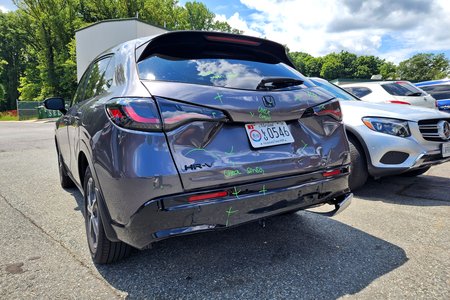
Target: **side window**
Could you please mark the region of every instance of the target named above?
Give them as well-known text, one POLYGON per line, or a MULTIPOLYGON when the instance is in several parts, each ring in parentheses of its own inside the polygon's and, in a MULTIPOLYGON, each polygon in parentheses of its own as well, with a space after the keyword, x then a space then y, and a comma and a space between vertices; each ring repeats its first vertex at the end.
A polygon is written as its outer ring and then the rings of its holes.
POLYGON ((89 68, 88 68, 83 75, 78 85, 77 89, 73 98, 70 106, 74 106, 73 105, 82 101, 84 97, 83 97, 84 95, 85 87, 88 76, 90 72, 89 68))
POLYGON ((361 98, 371 93, 372 92, 369 88, 361 87, 345 87, 344 89, 354 95, 360 98, 361 98))
POLYGON ((431 95, 437 100, 448 99, 450 99, 450 85, 436 85, 432 86, 422 87, 422 91, 423 90, 427 92, 431 95))
POLYGON ((112 86, 115 69, 115 58, 111 57, 107 66, 107 67, 103 76, 103 80, 100 81, 97 87, 96 94, 97 95, 99 95, 105 92, 112 86))
POLYGON ((96 62, 92 65, 86 85, 85 92, 83 100, 91 98, 103 92, 102 88, 106 85, 105 76, 105 72, 110 61, 112 57, 107 57, 96 62))

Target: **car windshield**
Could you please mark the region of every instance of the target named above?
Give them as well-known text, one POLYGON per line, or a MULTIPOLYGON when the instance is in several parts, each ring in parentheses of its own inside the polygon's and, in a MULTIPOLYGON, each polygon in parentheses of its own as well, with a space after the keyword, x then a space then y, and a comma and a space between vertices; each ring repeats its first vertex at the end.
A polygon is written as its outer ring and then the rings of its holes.
POLYGON ((199 58, 191 59, 183 57, 171 57, 156 54, 149 57, 138 64, 139 74, 140 78, 144 80, 153 80, 179 82, 233 88, 255 90, 261 82, 263 78, 274 77, 293 79, 303 81, 303 84, 284 87, 282 89, 297 89, 311 86, 307 79, 301 75, 298 71, 283 63, 272 63, 246 60, 223 58, 199 58))
POLYGON ((311 81, 318 86, 326 90, 340 100, 351 101, 357 101, 358 99, 352 95, 338 87, 333 84, 323 80, 312 79, 310 78, 311 81))
POLYGON ((383 84, 381 86, 390 94, 396 96, 423 96, 426 94, 411 84, 407 82, 398 81, 400 82, 395 82, 383 84))

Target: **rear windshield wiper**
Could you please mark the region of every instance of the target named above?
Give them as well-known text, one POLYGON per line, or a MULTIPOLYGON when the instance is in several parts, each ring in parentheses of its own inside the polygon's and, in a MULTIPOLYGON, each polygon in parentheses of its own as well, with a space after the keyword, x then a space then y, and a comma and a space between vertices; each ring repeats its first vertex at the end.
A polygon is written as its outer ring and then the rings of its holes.
POLYGON ((422 92, 414 92, 406 94, 406 96, 422 96, 423 95, 422 92))
POLYGON ((304 81, 298 79, 286 77, 267 77, 262 79, 256 88, 258 90, 271 90, 283 88, 300 85, 304 83, 304 81))

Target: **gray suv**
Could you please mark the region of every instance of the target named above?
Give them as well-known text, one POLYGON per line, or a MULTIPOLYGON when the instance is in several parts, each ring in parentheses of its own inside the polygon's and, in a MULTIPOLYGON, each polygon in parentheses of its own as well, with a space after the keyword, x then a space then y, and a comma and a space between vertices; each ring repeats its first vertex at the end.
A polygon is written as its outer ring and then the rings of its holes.
POLYGON ((168 33, 124 43, 105 52, 92 62, 81 79, 75 95, 67 112, 62 98, 50 98, 45 101, 45 108, 59 110, 64 114, 56 123, 55 143, 58 155, 61 185, 64 189, 76 185, 84 195, 87 239, 93 260, 98 263, 114 262, 128 255, 131 246, 140 249, 148 247, 154 242, 173 236, 220 229, 323 204, 335 205, 329 216, 345 209, 352 197, 348 187, 350 157, 339 102, 295 70, 282 45, 264 39, 219 33, 186 31, 168 33))

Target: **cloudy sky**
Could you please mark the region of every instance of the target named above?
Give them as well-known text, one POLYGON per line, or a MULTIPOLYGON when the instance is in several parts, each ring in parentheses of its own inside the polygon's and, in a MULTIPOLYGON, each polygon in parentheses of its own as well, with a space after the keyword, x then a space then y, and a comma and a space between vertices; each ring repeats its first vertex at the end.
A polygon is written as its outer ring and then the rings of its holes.
MULTIPOLYGON (((450 0, 292 0, 202 0, 217 16, 221 20, 225 20, 233 27, 243 30, 245 34, 268 38, 287 45, 291 51, 303 51, 315 56, 320 56, 335 51, 346 50, 357 54, 376 55, 397 63, 419 52, 445 53, 450 59, 450 0)), ((180 1, 181 5, 187 1, 180 1)))
MULTIPOLYGON (((357 54, 376 55, 397 63, 419 52, 445 53, 450 59, 450 0, 294 0, 199 0, 216 14, 219 20, 225 20, 232 26, 241 30, 246 34, 270 39, 286 45, 293 51, 303 51, 315 56, 320 56, 335 51, 346 50, 357 54)), ((0 0, 0 10, 10 10, 15 8, 11 0, 0 0)), ((187 0, 180 0, 180 4, 184 4, 187 0)))

